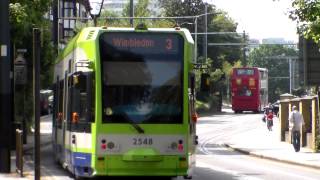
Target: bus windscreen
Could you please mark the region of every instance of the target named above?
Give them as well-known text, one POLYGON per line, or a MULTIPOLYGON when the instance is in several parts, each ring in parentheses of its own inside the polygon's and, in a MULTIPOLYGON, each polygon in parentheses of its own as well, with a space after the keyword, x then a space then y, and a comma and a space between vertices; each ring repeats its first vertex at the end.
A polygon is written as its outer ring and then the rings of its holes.
POLYGON ((239 75, 254 75, 254 69, 236 69, 236 74, 239 75))

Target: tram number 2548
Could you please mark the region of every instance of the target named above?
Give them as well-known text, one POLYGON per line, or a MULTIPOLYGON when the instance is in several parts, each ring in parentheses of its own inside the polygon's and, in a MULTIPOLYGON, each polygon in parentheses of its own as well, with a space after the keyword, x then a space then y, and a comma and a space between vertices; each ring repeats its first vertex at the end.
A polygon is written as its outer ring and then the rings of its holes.
POLYGON ((153 139, 151 138, 133 138, 133 145, 137 146, 146 145, 152 145, 153 143, 153 139))

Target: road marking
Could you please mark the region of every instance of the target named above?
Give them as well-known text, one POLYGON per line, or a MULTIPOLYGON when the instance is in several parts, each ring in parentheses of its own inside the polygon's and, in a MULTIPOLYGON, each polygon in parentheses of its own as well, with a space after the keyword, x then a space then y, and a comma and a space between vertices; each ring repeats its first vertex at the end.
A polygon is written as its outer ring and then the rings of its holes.
POLYGON ((239 180, 262 180, 261 178, 253 177, 244 175, 239 172, 231 170, 226 169, 219 167, 214 166, 210 164, 197 161, 196 164, 197 167, 202 167, 209 168, 215 171, 223 172, 224 173, 231 174, 233 176, 238 177, 239 180))

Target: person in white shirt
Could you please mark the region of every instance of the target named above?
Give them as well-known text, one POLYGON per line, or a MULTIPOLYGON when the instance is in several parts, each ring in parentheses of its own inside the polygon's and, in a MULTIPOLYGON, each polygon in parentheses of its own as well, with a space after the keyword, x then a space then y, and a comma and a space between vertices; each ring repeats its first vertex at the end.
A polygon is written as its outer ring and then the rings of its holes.
POLYGON ((301 132, 300 132, 305 123, 302 115, 298 110, 299 109, 295 106, 292 107, 292 111, 289 115, 289 128, 291 129, 292 139, 292 143, 294 148, 296 152, 300 151, 300 138, 301 132))

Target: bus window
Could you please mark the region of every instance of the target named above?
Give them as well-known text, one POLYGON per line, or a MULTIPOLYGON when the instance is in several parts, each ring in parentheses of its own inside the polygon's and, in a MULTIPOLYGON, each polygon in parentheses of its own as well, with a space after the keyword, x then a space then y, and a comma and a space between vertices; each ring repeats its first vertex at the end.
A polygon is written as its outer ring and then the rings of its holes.
POLYGON ((252 91, 250 89, 249 90, 247 86, 243 86, 239 92, 239 96, 252 96, 252 91))

